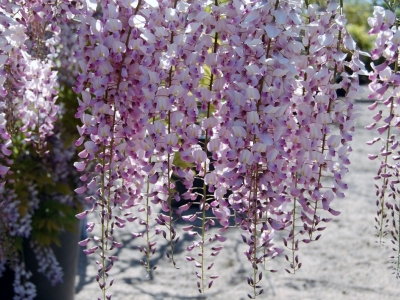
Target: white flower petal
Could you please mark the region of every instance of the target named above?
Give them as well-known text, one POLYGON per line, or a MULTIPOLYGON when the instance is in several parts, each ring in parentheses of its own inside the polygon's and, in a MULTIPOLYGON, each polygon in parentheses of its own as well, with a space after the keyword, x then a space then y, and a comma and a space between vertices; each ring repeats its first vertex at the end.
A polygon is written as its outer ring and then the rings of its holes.
POLYGON ((139 28, 143 28, 145 26, 146 22, 145 18, 143 16, 137 15, 133 15, 135 16, 131 16, 129 20, 129 25, 132 27, 139 28))
POLYGON ((157 0, 144 0, 148 5, 154 8, 158 8, 159 6, 159 5, 157 0))

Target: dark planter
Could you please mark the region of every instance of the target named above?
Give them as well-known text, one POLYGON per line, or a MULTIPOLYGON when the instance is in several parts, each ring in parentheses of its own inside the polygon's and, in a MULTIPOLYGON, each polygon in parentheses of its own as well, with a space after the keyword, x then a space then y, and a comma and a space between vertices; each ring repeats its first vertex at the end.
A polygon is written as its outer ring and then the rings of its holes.
MULTIPOLYGON (((63 270, 63 282, 52 286, 46 276, 37 272, 38 264, 35 256, 33 252, 30 248, 28 240, 24 241, 24 252, 26 267, 26 269, 31 271, 33 275, 29 280, 36 286, 37 292, 37 297, 34 299, 43 300, 73 300, 75 293, 75 278, 77 273, 78 255, 78 244, 80 237, 80 223, 77 222, 75 232, 63 232, 60 237, 61 247, 53 245, 52 248, 59 263, 63 270)), ((7 268, 0 279, 1 293, 1 299, 10 300, 14 297, 13 283, 14 279, 14 272, 8 268, 7 268)))
MULTIPOLYGON (((175 189, 179 194, 181 196, 188 191, 185 187, 180 178, 176 175, 172 173, 171 179, 175 184, 175 189)), ((203 187, 204 182, 203 179, 195 178, 193 184, 192 190, 201 194, 204 192, 203 187)), ((182 198, 179 202, 175 201, 172 197, 172 207, 176 208, 188 203, 193 202, 198 206, 198 202, 200 201, 201 197, 199 195, 195 201, 186 200, 182 198)), ((210 164, 209 171, 214 171, 215 169, 213 163, 215 160, 211 158, 212 154, 211 152, 207 151, 207 155, 210 160, 210 164)), ((208 186, 206 188, 206 196, 208 197, 214 195, 214 192, 210 192, 208 186)), ((200 140, 198 143, 203 149, 205 140, 204 137, 198 139, 200 140)), ((193 165, 192 169, 197 176, 198 173, 193 165)), ((224 196, 227 197, 233 192, 229 191, 224 196)))

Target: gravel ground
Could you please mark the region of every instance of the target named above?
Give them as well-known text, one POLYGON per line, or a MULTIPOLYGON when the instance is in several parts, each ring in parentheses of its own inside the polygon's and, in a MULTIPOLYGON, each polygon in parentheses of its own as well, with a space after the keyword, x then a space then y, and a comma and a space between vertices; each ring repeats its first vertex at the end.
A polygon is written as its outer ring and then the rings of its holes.
MULTIPOLYGON (((381 247, 376 242, 374 224, 374 218, 376 214, 374 181, 373 177, 378 167, 378 162, 367 160, 367 154, 377 151, 377 147, 364 145, 366 141, 372 139, 374 133, 364 129, 370 122, 373 112, 367 111, 367 102, 357 102, 363 113, 357 123, 357 132, 352 145, 350 172, 346 178, 349 188, 344 199, 337 199, 332 206, 337 210, 341 211, 341 215, 330 222, 319 241, 308 245, 302 244, 299 254, 303 267, 294 275, 287 274, 284 269, 288 267, 283 256, 267 263, 267 269, 278 269, 277 273, 265 273, 262 282, 265 293, 256 299, 361 299, 365 300, 388 299, 400 299, 400 290, 399 283, 392 273, 388 258, 392 254, 388 243, 381 247)), ((165 241, 160 241, 153 261, 158 267, 150 278, 139 262, 142 258, 137 248, 139 241, 132 239, 130 233, 139 231, 134 225, 117 233, 118 238, 125 244, 118 254, 119 259, 110 273, 111 277, 115 279, 114 284, 110 291, 113 295, 112 299, 122 300, 213 299, 227 299, 236 300, 247 299, 247 294, 252 292, 246 281, 247 276, 252 276, 252 269, 243 253, 246 249, 237 230, 231 230, 226 233, 227 240, 221 253, 215 260, 214 273, 220 275, 206 295, 200 295, 197 290, 194 264, 185 260, 187 253, 184 249, 191 243, 189 238, 182 239, 177 247, 176 261, 180 269, 176 270, 165 256, 168 246, 165 241)), ((95 276, 97 268, 95 262, 98 257, 81 255, 79 263, 79 272, 76 279, 76 300, 96 299, 101 295, 95 276)), ((183 227, 184 223, 178 223, 177 228, 183 227)), ((360 98, 366 98, 364 93, 360 98)))

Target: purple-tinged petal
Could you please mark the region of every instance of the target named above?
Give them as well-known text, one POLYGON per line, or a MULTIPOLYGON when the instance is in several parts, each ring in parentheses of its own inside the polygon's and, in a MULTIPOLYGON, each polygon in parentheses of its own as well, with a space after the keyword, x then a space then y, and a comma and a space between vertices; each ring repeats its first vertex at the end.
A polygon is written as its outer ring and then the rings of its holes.
POLYGON ((383 134, 389 127, 388 123, 387 125, 382 126, 378 128, 377 129, 377 130, 379 134, 383 134))
POLYGON ((78 243, 79 246, 84 246, 82 247, 86 246, 91 239, 92 238, 88 238, 79 242, 78 243))
POLYGON ((277 230, 281 230, 285 227, 284 226, 282 223, 271 218, 268 218, 268 222, 271 226, 273 229, 277 230))
POLYGON ((328 209, 328 210, 332 215, 336 216, 340 215, 341 212, 334 210, 331 208, 328 209))
POLYGON ((6 174, 10 168, 11 167, 5 167, 7 166, 0 165, 0 175, 2 175, 2 176, 6 174))
POLYGON ((376 122, 373 122, 375 123, 371 123, 370 125, 365 126, 365 129, 369 130, 373 129, 376 125, 376 122))
POLYGON ((227 239, 227 238, 218 234, 215 234, 216 239, 221 242, 225 242, 227 239))
POLYGON ((82 220, 83 219, 88 215, 88 211, 87 210, 83 212, 76 215, 75 215, 78 219, 82 220))
POLYGON ((77 194, 81 194, 85 192, 87 188, 86 185, 83 186, 74 190, 77 194))

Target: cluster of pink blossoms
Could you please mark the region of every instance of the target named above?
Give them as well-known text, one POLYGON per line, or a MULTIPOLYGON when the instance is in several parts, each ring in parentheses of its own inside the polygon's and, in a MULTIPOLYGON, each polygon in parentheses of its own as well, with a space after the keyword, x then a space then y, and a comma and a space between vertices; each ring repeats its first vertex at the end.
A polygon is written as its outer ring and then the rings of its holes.
POLYGON ((371 27, 370 34, 376 34, 375 46, 371 53, 372 59, 377 60, 381 58, 383 62, 378 65, 372 65, 373 71, 370 77, 371 82, 369 86, 371 91, 370 98, 378 100, 368 107, 372 110, 380 109, 373 117, 373 122, 365 128, 370 130, 374 129, 378 132, 379 136, 366 143, 370 145, 381 142, 380 153, 368 155, 371 160, 380 159, 380 165, 375 179, 376 195, 377 199, 376 204, 378 209, 376 219, 376 226, 380 242, 383 242, 383 238, 390 233, 392 240, 393 248, 395 255, 391 257, 393 265, 394 273, 398 279, 400 276, 400 246, 399 225, 400 205, 398 196, 400 192, 398 186, 400 179, 399 175, 400 167, 398 161, 400 158, 398 148, 399 141, 397 136, 399 132, 400 118, 398 111, 398 106, 400 103, 400 86, 399 63, 400 31, 398 27, 398 21, 394 12, 380 7, 375 7, 373 17, 367 19, 371 27))
MULTIPOLYGON (((1 128, 2 138, 2 154, 6 156, 10 154, 8 148, 11 144, 11 136, 19 131, 24 132, 27 139, 31 139, 39 151, 44 151, 46 146, 44 141, 46 136, 51 135, 57 109, 55 104, 58 84, 56 72, 52 71, 53 63, 48 56, 54 50, 54 46, 57 42, 58 27, 54 24, 48 24, 54 15, 58 13, 53 5, 42 5, 41 1, 13 1, 13 3, 2 1, 0 18, 1 22, 1 31, 0 40, 1 44, 0 63, 0 80, 2 116, 1 128), (53 37, 45 39, 45 34, 51 33, 53 37)), ((2 164, 2 169, 9 167, 2 164)))
MULTIPOLYGON (((23 156, 27 145, 32 145, 40 156, 46 155, 48 151, 47 139, 54 134, 54 124, 59 116, 58 107, 56 103, 59 85, 54 59, 58 58, 56 48, 60 42, 60 28, 58 24, 73 15, 70 11, 71 4, 67 1, 50 2, 36 1, 15 1, 1 0, 0 5, 0 167, 1 186, 0 191, 0 268, 2 272, 5 265, 14 266, 15 278, 14 285, 15 299, 33 299, 36 294, 35 286, 29 281, 30 273, 26 268, 22 256, 15 254, 15 240, 29 237, 32 233, 32 218, 41 201, 46 201, 38 196, 38 185, 34 182, 27 184, 25 193, 29 195, 26 199, 15 191, 25 183, 25 177, 14 179, 21 172, 15 165, 16 152, 23 156)), ((53 284, 62 281, 62 271, 58 264, 52 251, 49 247, 42 247, 35 244, 34 249, 35 255, 42 264, 40 272, 45 273, 53 284)), ((52 148, 64 154, 66 150, 56 148, 64 144, 60 143, 52 148)), ((65 164, 69 158, 67 154, 63 159, 65 164)))
MULTIPOLYGON (((192 225, 186 227, 188 234, 198 238, 187 250, 200 253, 186 258, 196 264, 199 291, 203 293, 217 276, 206 274, 213 264, 206 261, 205 254, 217 255, 225 238, 222 233, 234 224, 246 232, 242 239, 250 246, 245 253, 256 271, 249 281, 256 297, 259 274, 257 265, 281 252, 273 243, 274 232, 282 229, 289 233, 283 243, 293 254, 289 259, 292 272, 301 267, 296 253, 300 241, 307 242, 319 239, 317 232, 325 229, 320 224, 330 221, 321 212, 339 215, 330 205, 335 197, 343 197, 347 186, 343 180, 348 170, 350 145, 357 115, 352 100, 358 89, 358 74, 366 74, 355 44, 345 28, 346 20, 338 3, 332 0, 325 9, 301 1, 190 1, 103 1, 97 6, 80 6, 79 50, 76 54, 81 70, 74 91, 81 94, 77 116, 83 123, 78 129, 81 135, 76 144, 85 146, 75 167, 84 173, 81 178, 84 183, 76 192, 93 192, 86 200, 93 206, 77 216, 82 219, 92 212, 98 212, 100 220, 100 235, 85 252, 90 255, 98 251, 101 258, 97 280, 106 298, 107 278, 115 259, 108 251, 123 245, 113 239, 114 228, 124 228, 126 222, 135 221, 144 227, 143 233, 135 233, 134 237, 148 237, 149 230, 163 235, 171 245, 169 256, 174 264, 173 249, 178 237, 172 224, 176 217, 191 222, 200 217, 202 225, 199 229, 192 225), (183 195, 175 191, 175 178, 180 178, 187 190, 183 195), (207 235, 208 229, 215 225, 215 219, 220 223, 220 234, 207 235), (190 216, 185 213, 193 203, 199 203, 199 210, 190 216), (339 87, 346 90, 346 98, 337 98, 336 91, 339 87), (150 210, 149 201, 160 206, 161 214, 150 210), (151 228, 149 221, 154 212, 159 227, 151 228), (190 201, 175 209, 172 204, 183 199, 190 201), (192 185, 197 178, 201 183, 200 189, 192 185), (206 211, 211 211, 214 218, 206 218, 206 211), (352 70, 352 75, 344 71, 346 67, 352 70)), ((149 259, 143 263, 150 272, 150 256, 155 250, 155 243, 147 239, 146 246, 140 248, 149 259)), ((82 246, 90 245, 90 238, 80 242, 82 246)), ((94 223, 88 223, 88 231, 94 230, 94 223)))
MULTIPOLYGON (((74 92, 80 95, 76 117, 82 121, 76 146, 82 148, 75 166, 82 174, 78 194, 88 193, 86 200, 89 208, 76 216, 82 220, 90 213, 96 213, 100 224, 87 223, 87 231, 97 235, 79 242, 87 255, 99 253, 97 280, 106 300, 112 297, 105 292, 114 282, 108 279, 108 273, 117 259, 112 250, 124 246, 113 238, 114 229, 125 227, 127 222, 137 222, 143 230, 132 235, 136 238, 143 238, 146 244, 138 248, 147 257, 142 263, 151 273, 151 256, 156 252, 156 242, 152 240, 150 232, 165 238, 171 246, 168 256, 175 266, 174 248, 180 238, 173 225, 179 218, 191 223, 183 229, 196 240, 187 249, 187 259, 200 270, 195 274, 200 293, 204 293, 218 276, 212 272, 213 262, 208 260, 222 252, 225 230, 238 226, 243 232, 242 237, 248 248, 245 254, 255 271, 248 279, 254 298, 263 291, 258 288, 262 273, 259 266, 283 251, 274 240, 275 231, 284 231, 283 246, 289 250, 287 272, 294 273, 301 267, 297 253, 300 244, 318 240, 329 215, 339 215, 332 204, 335 197, 344 198, 354 124, 358 114, 352 100, 359 90, 358 75, 367 75, 355 43, 345 28, 346 20, 340 3, 330 0, 324 8, 306 1, 276 0, 189 1, 153 0, 63 1, 55 3, 38 1, 4 1, 0 1, 0 175, 4 181, 13 170, 10 157, 13 137, 22 131, 25 142, 32 142, 40 154, 46 154, 46 138, 52 134, 58 110, 55 104, 59 79, 55 66, 77 75, 72 79, 65 74, 63 80, 75 81, 74 92), (338 98, 336 90, 345 89, 345 97, 338 98), (185 193, 178 192, 178 185, 185 186, 185 193), (219 226, 219 231, 211 234, 210 229, 219 226), (198 218, 202 226, 193 225, 198 218), (195 203, 197 210, 190 209, 195 203)), ((399 121, 395 111, 400 90, 398 71, 398 49, 400 37, 394 12, 375 7, 374 17, 369 19, 372 34, 377 34, 376 47, 372 52, 372 59, 385 58, 384 63, 373 67, 371 96, 379 100, 369 107, 374 110, 381 101, 391 112, 383 119, 382 110, 376 114, 371 129, 383 121, 376 130, 387 137, 374 139, 370 144, 383 140, 380 155, 370 155, 371 160, 379 157, 382 161, 377 177, 382 183, 377 189, 379 211, 377 220, 383 236, 389 209, 392 215, 393 240, 398 241, 398 190, 397 141, 393 131, 399 121), (382 98, 390 86, 394 90, 388 98, 382 98)), ((29 233, 31 213, 20 217, 17 208, 19 200, 11 188, 13 182, 3 182, 3 196, 0 213, 11 236, 23 236, 29 233), (25 230, 18 229, 14 224, 24 224, 25 230)), ((60 270, 46 249, 35 248, 43 263, 43 269, 55 283, 60 280, 60 270)), ((33 297, 34 291, 29 283, 25 287, 18 284, 19 297, 33 297)), ((34 211, 38 201, 36 197, 29 208, 34 211)))

